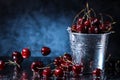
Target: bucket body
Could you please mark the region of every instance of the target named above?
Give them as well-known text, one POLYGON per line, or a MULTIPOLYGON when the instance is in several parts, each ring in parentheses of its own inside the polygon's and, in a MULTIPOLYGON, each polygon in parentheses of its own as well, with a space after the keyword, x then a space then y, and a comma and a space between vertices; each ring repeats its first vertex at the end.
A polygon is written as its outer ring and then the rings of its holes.
POLYGON ((72 53, 73 62, 76 64, 79 64, 83 63, 84 67, 84 72, 90 72, 97 68, 102 69, 100 70, 104 70, 105 58, 107 46, 108 40, 108 36, 109 38, 110 33, 98 34, 91 34, 77 33, 71 32, 71 30, 69 27, 68 29, 70 41, 70 45, 72 53))

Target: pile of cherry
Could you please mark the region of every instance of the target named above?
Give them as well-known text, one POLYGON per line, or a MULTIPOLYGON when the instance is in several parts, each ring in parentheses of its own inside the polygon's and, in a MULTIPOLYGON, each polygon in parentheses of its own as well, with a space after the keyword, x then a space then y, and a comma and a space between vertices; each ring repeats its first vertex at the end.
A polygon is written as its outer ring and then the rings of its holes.
MULTIPOLYGON (((72 62, 72 58, 70 54, 66 53, 63 56, 57 57, 54 59, 53 63, 51 63, 46 66, 44 66, 42 61, 35 61, 31 63, 31 72, 32 70, 34 74, 37 73, 39 73, 41 76, 46 77, 53 77, 51 76, 60 77, 64 77, 65 75, 65 73, 69 73, 75 76, 78 76, 82 74, 83 73, 84 65, 82 64, 75 64, 72 62), (54 64, 55 68, 54 70, 53 68, 52 70, 51 65, 53 66, 54 64)), ((31 52, 30 49, 26 48, 23 48, 23 50, 21 52, 15 51, 12 53, 12 60, 8 60, 8 62, 4 62, 3 60, 0 60, 0 71, 4 69, 7 64, 14 64, 12 65, 19 67, 17 68, 21 68, 22 65, 21 64, 24 60, 25 59, 29 58, 31 56, 31 52)), ((48 47, 43 47, 41 50, 42 55, 45 56, 49 55, 51 51, 52 50, 48 47)), ((101 70, 97 68, 98 69, 96 69, 92 72, 94 76, 98 77, 102 74, 102 70, 101 70)))
POLYGON ((115 22, 113 22, 113 18, 109 15, 104 15, 108 17, 108 19, 107 20, 103 18, 103 16, 100 12, 99 17, 100 15, 99 19, 97 16, 96 18, 96 14, 93 9, 89 9, 89 8, 88 4, 87 4, 85 9, 81 10, 75 17, 73 23, 71 27, 71 31, 76 33, 80 33, 93 34, 98 34, 110 32, 112 29, 112 24, 115 24, 115 22), (82 13, 84 13, 82 17, 81 16, 82 13))

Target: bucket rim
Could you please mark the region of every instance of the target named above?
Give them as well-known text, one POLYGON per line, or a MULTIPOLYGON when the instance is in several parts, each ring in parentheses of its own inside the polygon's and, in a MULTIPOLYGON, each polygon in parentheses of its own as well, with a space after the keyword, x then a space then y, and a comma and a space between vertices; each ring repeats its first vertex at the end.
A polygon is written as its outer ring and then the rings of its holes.
POLYGON ((68 27, 67 30, 69 33, 76 35, 108 35, 112 33, 114 33, 114 31, 106 32, 106 33, 94 34, 82 33, 76 33, 71 31, 71 27, 68 27))

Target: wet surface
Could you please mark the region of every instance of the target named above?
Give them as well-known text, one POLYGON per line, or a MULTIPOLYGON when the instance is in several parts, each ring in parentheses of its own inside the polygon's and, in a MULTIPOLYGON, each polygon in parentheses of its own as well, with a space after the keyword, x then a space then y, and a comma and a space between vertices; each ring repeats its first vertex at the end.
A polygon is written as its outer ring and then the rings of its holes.
MULTIPOLYGON (((64 74, 64 77, 60 78, 53 77, 53 76, 49 78, 45 79, 47 78, 43 78, 40 74, 34 73, 33 75, 33 71, 32 73, 30 66, 33 61, 41 61, 45 64, 43 65, 49 65, 47 64, 52 63, 54 58, 46 57, 34 57, 24 60, 22 64, 21 63, 21 68, 18 68, 12 65, 8 65, 8 63, 3 71, 0 71, 0 80, 120 80, 120 78, 119 74, 115 72, 114 74, 111 69, 111 72, 105 73, 105 75, 102 75, 101 78, 94 79, 92 75, 91 74, 91 73, 80 75, 82 76, 75 76, 68 74, 70 73, 64 74), (104 79, 101 79, 102 78, 104 79)), ((12 59, 9 57, 0 57, 0 59, 5 61, 6 63, 9 59, 10 60, 12 59)), ((54 66, 50 66, 53 68, 54 70, 54 66)))

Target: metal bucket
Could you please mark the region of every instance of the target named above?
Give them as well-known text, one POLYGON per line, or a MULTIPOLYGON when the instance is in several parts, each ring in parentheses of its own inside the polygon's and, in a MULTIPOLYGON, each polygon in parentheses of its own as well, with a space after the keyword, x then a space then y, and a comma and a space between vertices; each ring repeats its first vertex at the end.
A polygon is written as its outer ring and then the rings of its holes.
POLYGON ((73 62, 76 64, 80 64, 83 63, 84 67, 84 72, 90 72, 97 68, 100 68, 101 70, 105 70, 104 69, 105 55, 107 47, 108 39, 110 33, 98 34, 89 34, 77 33, 71 32, 71 30, 69 27, 68 29, 70 40, 70 45, 72 53, 73 62))

